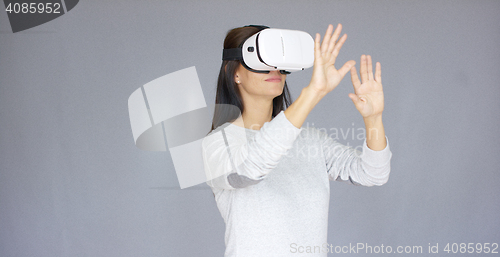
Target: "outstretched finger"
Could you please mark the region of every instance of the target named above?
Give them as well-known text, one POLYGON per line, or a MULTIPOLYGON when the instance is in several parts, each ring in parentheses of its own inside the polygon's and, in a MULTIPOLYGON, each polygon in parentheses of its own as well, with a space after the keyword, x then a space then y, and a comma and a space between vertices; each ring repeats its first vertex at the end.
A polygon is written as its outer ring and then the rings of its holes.
POLYGON ((329 43, 329 46, 327 52, 330 53, 332 52, 338 43, 336 43, 338 38, 339 38, 342 28, 342 25, 339 23, 333 34, 333 35, 329 43))
POLYGON ((331 24, 329 24, 324 36, 323 41, 321 45, 321 53, 325 53, 323 52, 327 51, 328 47, 331 37, 333 29, 333 25, 331 24))
POLYGON ((321 55, 320 48, 320 39, 321 37, 319 33, 316 33, 315 40, 315 50, 314 48, 315 61, 319 59, 321 55))
POLYGON ((377 62, 376 65, 375 80, 380 83, 381 83, 381 63, 379 62, 377 62))
POLYGON ((367 68, 368 78, 369 80, 373 80, 373 73, 372 60, 370 55, 367 55, 367 68))
POLYGON ((360 71, 361 83, 365 83, 368 79, 367 71, 366 56, 364 55, 361 56, 360 71))
POLYGON ((361 83, 357 74, 356 68, 354 66, 350 69, 351 75, 351 80, 355 91, 355 93, 357 89, 361 84, 361 83))
POLYGON ((333 58, 333 64, 334 64, 336 59, 338 55, 340 50, 345 42, 347 38, 347 34, 344 34, 340 39, 338 43, 335 46, 334 50, 333 50, 331 58, 333 58))

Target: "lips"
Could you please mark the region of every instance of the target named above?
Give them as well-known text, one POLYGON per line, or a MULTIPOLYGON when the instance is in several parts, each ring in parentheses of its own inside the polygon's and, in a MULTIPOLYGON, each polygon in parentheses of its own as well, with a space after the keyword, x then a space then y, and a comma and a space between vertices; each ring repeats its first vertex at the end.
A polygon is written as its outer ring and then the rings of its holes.
POLYGON ((264 81, 271 82, 281 82, 281 78, 279 77, 272 77, 267 79, 264 81))

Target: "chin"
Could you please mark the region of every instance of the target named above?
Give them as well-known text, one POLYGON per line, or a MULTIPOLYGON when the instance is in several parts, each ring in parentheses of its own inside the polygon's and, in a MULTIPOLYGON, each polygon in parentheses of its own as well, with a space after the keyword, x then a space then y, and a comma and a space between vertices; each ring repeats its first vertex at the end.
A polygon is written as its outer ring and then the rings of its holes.
POLYGON ((271 94, 273 97, 274 98, 280 96, 283 92, 282 88, 281 90, 277 90, 272 92, 271 94))
POLYGON ((282 93, 284 88, 284 84, 279 84, 277 83, 271 87, 270 86, 270 90, 272 90, 274 92, 279 92, 280 95, 282 93))

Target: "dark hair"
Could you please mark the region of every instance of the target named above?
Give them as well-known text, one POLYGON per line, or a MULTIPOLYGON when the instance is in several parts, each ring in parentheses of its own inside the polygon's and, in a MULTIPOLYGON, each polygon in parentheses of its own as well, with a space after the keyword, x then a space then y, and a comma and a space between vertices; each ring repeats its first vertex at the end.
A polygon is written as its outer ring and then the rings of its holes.
MULTIPOLYGON (((215 104, 215 110, 211 130, 213 130, 224 123, 233 121, 240 115, 229 108, 224 108, 222 104, 232 105, 238 107, 241 113, 243 114, 244 108, 240 92, 238 87, 234 80, 234 74, 240 65, 240 61, 235 60, 233 61, 223 60, 218 77, 215 104)), ((265 27, 253 26, 247 26, 243 27, 235 28, 228 32, 224 41, 224 49, 237 48, 247 39, 264 28, 265 27)), ((286 81, 285 82, 282 94, 273 99, 273 107, 272 116, 273 118, 288 107, 291 103, 291 96, 288 89, 286 81)))

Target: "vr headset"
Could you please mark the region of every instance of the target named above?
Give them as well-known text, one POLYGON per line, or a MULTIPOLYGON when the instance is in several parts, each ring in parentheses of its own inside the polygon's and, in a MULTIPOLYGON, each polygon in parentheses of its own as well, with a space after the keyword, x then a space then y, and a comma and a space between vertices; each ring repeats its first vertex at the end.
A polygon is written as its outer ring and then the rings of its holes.
POLYGON ((296 30, 278 29, 270 28, 266 26, 248 25, 262 29, 247 39, 237 48, 223 49, 223 60, 239 60, 244 67, 251 71, 261 73, 268 73, 273 70, 278 70, 283 74, 289 74, 292 72, 303 70, 312 66, 314 61, 314 41, 308 33, 296 30))

